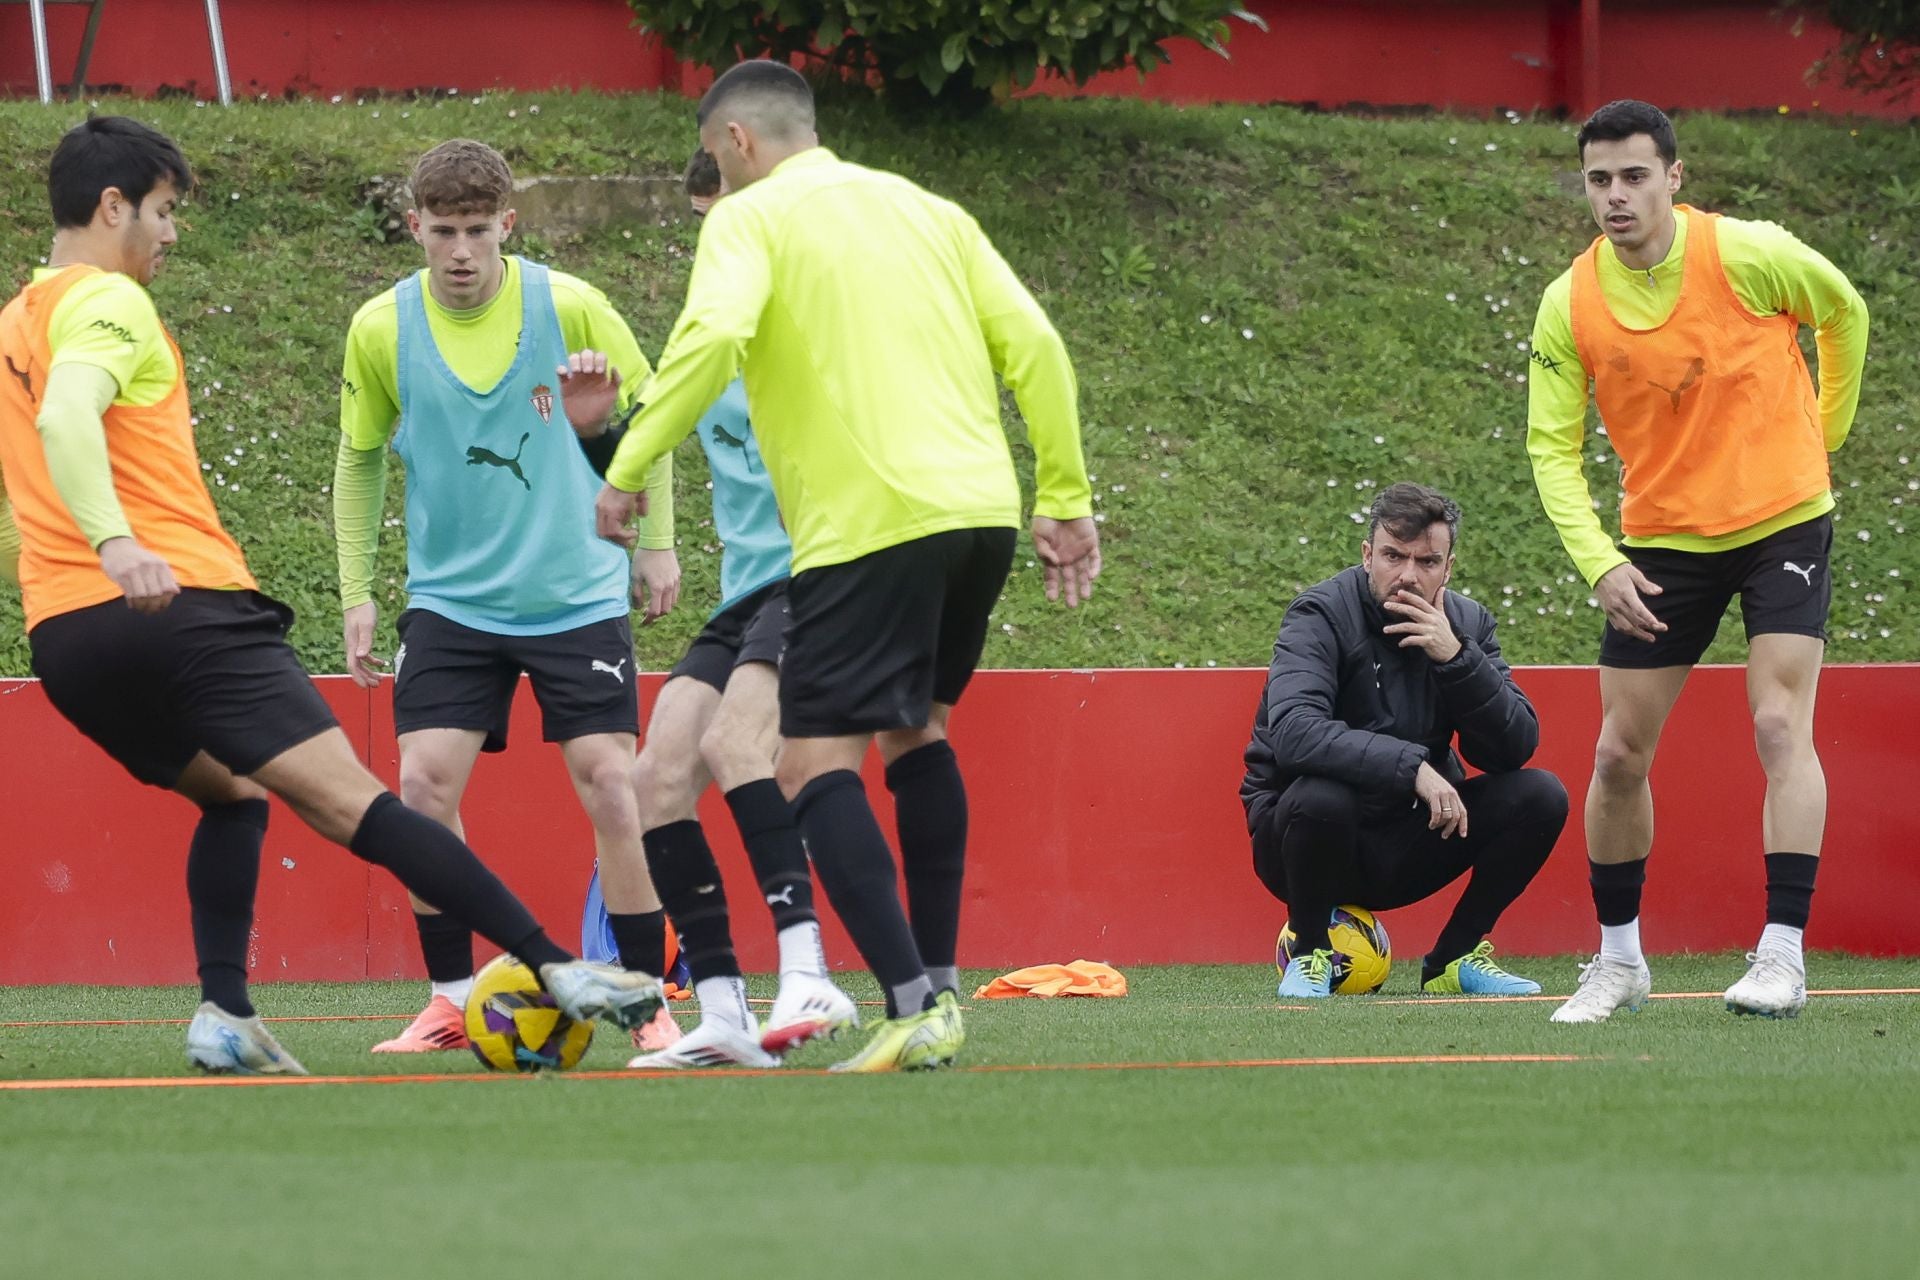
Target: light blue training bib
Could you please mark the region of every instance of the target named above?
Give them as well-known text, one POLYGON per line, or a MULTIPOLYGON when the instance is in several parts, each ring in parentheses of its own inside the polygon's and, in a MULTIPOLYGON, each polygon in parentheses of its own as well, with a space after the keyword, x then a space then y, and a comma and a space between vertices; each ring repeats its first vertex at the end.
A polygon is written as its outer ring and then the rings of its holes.
POLYGON ((700 419, 697 430, 712 475, 712 508, 716 531, 724 546, 721 571, 722 608, 768 584, 791 576, 791 544, 781 520, 772 486, 752 431, 744 382, 736 378, 700 419))
POLYGON ((418 273, 397 285, 399 425, 391 444, 406 468, 409 603, 484 632, 521 635, 549 634, 628 614, 629 568, 623 551, 595 534, 594 502, 601 485, 564 415, 555 371, 568 357, 545 267, 516 257, 521 279, 522 311, 519 346, 511 368, 485 395, 465 385, 445 362, 430 330, 418 273))

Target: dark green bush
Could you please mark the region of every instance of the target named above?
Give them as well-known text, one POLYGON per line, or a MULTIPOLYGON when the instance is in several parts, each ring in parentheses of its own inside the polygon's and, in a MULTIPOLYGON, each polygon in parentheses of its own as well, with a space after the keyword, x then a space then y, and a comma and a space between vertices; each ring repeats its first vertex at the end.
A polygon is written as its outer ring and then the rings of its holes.
POLYGON ((1164 42, 1185 37, 1225 57, 1230 18, 1261 24, 1231 0, 845 0, 627 0, 641 27, 659 37, 680 59, 717 68, 760 56, 810 59, 855 81, 879 82, 892 102, 932 102, 960 110, 979 107, 1014 88, 1026 88, 1044 71, 1083 83, 1100 72, 1131 66, 1146 74, 1170 59, 1164 42))

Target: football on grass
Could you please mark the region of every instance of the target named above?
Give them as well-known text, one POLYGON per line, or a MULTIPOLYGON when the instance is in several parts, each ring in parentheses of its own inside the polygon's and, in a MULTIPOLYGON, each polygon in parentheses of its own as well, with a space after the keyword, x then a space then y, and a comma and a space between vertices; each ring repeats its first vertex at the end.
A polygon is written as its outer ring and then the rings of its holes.
POLYGON ((570 1069, 580 1061, 592 1040, 593 1022, 577 1022, 563 1013, 526 966, 510 955, 499 956, 483 967, 475 977, 465 1010, 465 1028, 474 1055, 489 1069, 508 1072, 532 1072, 570 1069))

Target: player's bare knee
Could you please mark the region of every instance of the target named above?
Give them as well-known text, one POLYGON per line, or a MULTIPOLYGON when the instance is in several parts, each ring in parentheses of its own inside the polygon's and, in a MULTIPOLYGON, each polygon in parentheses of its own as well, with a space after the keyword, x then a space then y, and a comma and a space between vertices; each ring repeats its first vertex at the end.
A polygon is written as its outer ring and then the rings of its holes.
POLYGON ((687 754, 659 750, 650 744, 637 758, 630 773, 632 789, 643 825, 650 828, 672 821, 692 810, 698 796, 695 771, 687 754))
POLYGON ((1604 787, 1618 789, 1640 786, 1647 781, 1653 757, 1652 745, 1641 747, 1618 735, 1603 732, 1596 746, 1594 781, 1604 787))
POLYGON ((408 807, 439 820, 440 815, 457 810, 459 798, 458 782, 452 771, 437 761, 419 756, 403 756, 401 763, 399 796, 408 807))
POLYGON ((724 790, 729 790, 753 776, 764 776, 771 759, 771 753, 764 750, 733 723, 716 719, 700 737, 699 754, 707 770, 724 790))
POLYGON ((1791 766, 1812 751, 1811 725, 1785 708, 1762 704, 1754 713, 1754 734, 1757 753, 1764 769, 1769 773, 1777 773, 1791 766))

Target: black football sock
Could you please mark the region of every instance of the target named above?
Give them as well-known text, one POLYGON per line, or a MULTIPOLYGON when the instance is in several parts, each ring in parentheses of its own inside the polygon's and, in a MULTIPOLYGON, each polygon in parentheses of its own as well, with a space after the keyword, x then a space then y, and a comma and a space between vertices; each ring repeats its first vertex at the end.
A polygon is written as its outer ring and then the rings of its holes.
POLYGON ((187 890, 202 999, 237 1017, 252 1017, 255 1012, 247 993, 247 962, 262 847, 269 820, 269 806, 266 800, 246 800, 203 807, 192 838, 187 861, 187 890))
POLYGON ((1309 814, 1300 814, 1287 824, 1281 839, 1281 854, 1286 873, 1290 927, 1294 933, 1293 955, 1304 956, 1316 950, 1331 950, 1329 928, 1332 912, 1341 902, 1337 889, 1328 880, 1331 868, 1350 864, 1355 836, 1352 825, 1326 821, 1309 814))
POLYGON ((941 739, 900 756, 885 771, 886 784, 896 800, 896 826, 907 893, 910 924, 920 955, 934 989, 957 989, 957 936, 961 911, 968 818, 967 798, 957 760, 949 742, 941 739))
POLYGON ((1640 914, 1642 891, 1645 883, 1647 860, 1642 859, 1626 863, 1604 864, 1590 861, 1589 867, 1591 892, 1598 921, 1602 926, 1615 927, 1632 923, 1640 914))
POLYGON ((793 803, 797 819, 827 897, 886 995, 889 1018, 916 1013, 932 1006, 932 991, 897 891, 897 874, 893 858, 866 797, 859 775, 851 770, 833 770, 814 779, 803 788, 793 803))
POLYGON ((714 978, 739 977, 741 973, 731 938, 728 905, 719 870, 699 822, 684 819, 646 831, 644 842, 653 882, 678 935, 680 948, 695 983, 714 978))
POLYGON ((1766 922, 1804 930, 1807 925, 1819 862, 1819 856, 1800 853, 1779 852, 1765 854, 1767 881, 1766 922))
POLYGON ((472 952, 472 932, 464 922, 446 914, 415 911, 414 917, 429 980, 435 984, 455 983, 471 977, 474 971, 472 952))
POLYGON ((658 977, 664 975, 666 964, 666 944, 667 914, 662 908, 650 912, 626 914, 609 912, 609 922, 623 968, 658 977))
POLYGON ((793 810, 772 778, 748 782, 724 793, 763 896, 771 912, 775 931, 817 920, 811 872, 793 810))
POLYGON ((570 961, 574 956, 551 940, 526 908, 459 838, 447 828, 402 804, 396 796, 386 793, 373 800, 348 846, 352 853, 369 863, 387 868, 411 893, 523 961, 537 975, 542 965, 570 961))

